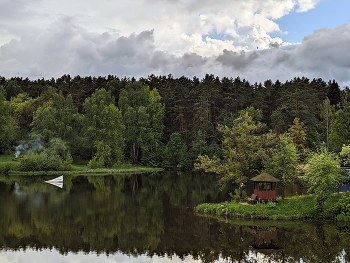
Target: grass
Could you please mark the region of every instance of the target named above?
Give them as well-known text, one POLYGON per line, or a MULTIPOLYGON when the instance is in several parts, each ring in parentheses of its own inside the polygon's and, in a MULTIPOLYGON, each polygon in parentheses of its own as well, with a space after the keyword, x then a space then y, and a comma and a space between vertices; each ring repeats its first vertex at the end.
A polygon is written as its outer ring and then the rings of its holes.
POLYGON ((335 219, 333 208, 334 204, 338 202, 342 194, 332 194, 326 201, 324 205, 324 209, 321 213, 315 206, 316 202, 316 195, 307 195, 290 197, 278 202, 275 207, 262 203, 251 206, 245 206, 235 202, 230 202, 215 204, 210 204, 206 203, 198 205, 195 209, 196 212, 200 214, 206 214, 240 218, 261 219, 271 219, 275 220, 286 219, 335 219))
POLYGON ((14 154, 10 155, 0 155, 0 174, 2 173, 6 174, 8 171, 17 169, 19 167, 20 163, 19 161, 14 161, 14 154))
POLYGON ((111 174, 132 173, 134 174, 163 171, 163 169, 161 168, 148 167, 137 165, 125 165, 120 167, 114 168, 107 168, 91 169, 87 168, 86 163, 82 162, 73 163, 73 171, 32 171, 28 172, 24 171, 17 171, 21 161, 14 161, 14 155, 0 155, 0 174, 17 175, 27 175, 31 176, 36 175, 51 175, 74 174, 85 174, 83 175, 89 174, 94 175, 111 174))

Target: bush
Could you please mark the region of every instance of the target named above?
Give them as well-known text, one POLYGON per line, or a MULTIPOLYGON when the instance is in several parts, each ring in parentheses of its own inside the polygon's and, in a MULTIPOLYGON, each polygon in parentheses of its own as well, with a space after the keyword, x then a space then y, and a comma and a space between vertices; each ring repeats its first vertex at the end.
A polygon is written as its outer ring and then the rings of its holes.
POLYGON ((272 209, 276 207, 276 203, 271 201, 268 201, 266 205, 268 207, 266 208, 272 209))
POLYGON ((63 140, 55 138, 50 141, 49 147, 39 154, 30 151, 29 154, 24 157, 21 161, 19 168, 22 171, 53 171, 72 170, 72 164, 71 166, 73 160, 69 152, 68 148, 63 140))
POLYGON ((45 152, 38 154, 31 152, 25 157, 25 158, 21 160, 20 169, 22 171, 56 171, 61 170, 62 160, 57 156, 50 156, 45 152))
POLYGON ((0 167, 0 174, 3 174, 8 175, 8 173, 11 169, 12 170, 16 169, 16 165, 14 165, 10 163, 6 163, 4 166, 0 167))
POLYGON ((348 216, 346 216, 342 214, 338 214, 336 217, 336 220, 339 221, 350 221, 350 217, 348 216))
POLYGON ((91 169, 102 168, 104 167, 104 162, 105 164, 104 158, 103 156, 99 158, 98 159, 95 155, 93 158, 93 159, 88 162, 87 167, 91 169))
POLYGON ((346 192, 346 193, 342 195, 342 196, 336 204, 334 205, 333 212, 335 216, 340 215, 340 214, 344 216, 350 217, 350 192, 346 192))
MULTIPOLYGON (((239 199, 239 189, 235 189, 235 193, 234 195, 230 192, 229 194, 233 201, 237 202, 241 201, 239 199)), ((246 191, 243 190, 242 193, 242 201, 245 200, 247 200, 247 195, 246 191)))

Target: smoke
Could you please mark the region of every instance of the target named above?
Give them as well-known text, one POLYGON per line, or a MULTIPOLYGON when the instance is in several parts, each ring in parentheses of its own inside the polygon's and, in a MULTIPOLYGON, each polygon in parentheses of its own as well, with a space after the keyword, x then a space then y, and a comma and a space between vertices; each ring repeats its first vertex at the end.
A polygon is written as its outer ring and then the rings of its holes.
POLYGON ((23 140, 19 141, 19 145, 13 148, 16 150, 15 157, 17 159, 21 153, 27 154, 30 151, 37 153, 41 152, 44 148, 44 143, 39 135, 29 134, 26 140, 23 140))
POLYGON ((26 144, 24 140, 19 142, 21 143, 21 144, 15 147, 16 152, 15 154, 15 158, 17 159, 22 151, 27 152, 29 148, 28 144, 26 144))

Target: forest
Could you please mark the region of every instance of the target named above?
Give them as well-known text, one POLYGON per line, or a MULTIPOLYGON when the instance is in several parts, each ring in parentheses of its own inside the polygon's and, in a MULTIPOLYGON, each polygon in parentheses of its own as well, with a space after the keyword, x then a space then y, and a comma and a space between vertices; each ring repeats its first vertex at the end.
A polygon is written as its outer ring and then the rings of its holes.
MULTIPOLYGON (((285 82, 267 80, 262 83, 251 83, 245 79, 225 77, 221 78, 208 74, 202 79, 194 78, 152 75, 138 80, 134 78, 119 78, 115 76, 99 77, 85 77, 65 75, 59 78, 30 80, 16 77, 8 79, 0 76, 0 154, 12 154, 18 158, 24 158, 22 170, 66 170, 72 162, 86 162, 90 168, 107 167, 116 167, 127 163, 171 169, 192 169, 200 156, 204 156, 221 158, 223 154, 222 146, 223 134, 219 127, 232 127, 238 117, 246 113, 252 116, 253 120, 263 124, 257 132, 262 135, 271 131, 282 138, 287 132, 302 161, 309 152, 322 148, 339 153, 344 145, 350 145, 350 91, 348 87, 340 88, 336 80, 325 81, 321 79, 296 78, 285 82)), ((254 160, 253 166, 258 170, 264 169, 264 162, 254 160)))

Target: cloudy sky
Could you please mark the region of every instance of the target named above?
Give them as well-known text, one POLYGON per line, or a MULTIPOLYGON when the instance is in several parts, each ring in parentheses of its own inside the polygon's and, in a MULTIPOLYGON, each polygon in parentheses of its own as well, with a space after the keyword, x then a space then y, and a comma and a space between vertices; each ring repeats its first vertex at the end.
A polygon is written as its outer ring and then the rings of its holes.
POLYGON ((0 75, 5 77, 56 78, 65 74, 85 76, 105 76, 109 74, 121 77, 146 77, 151 74, 196 77, 202 78, 207 73, 223 77, 242 77, 253 83, 268 79, 284 81, 296 77, 335 79, 343 86, 350 86, 350 0, 117 0, 0 0, 0 75))

